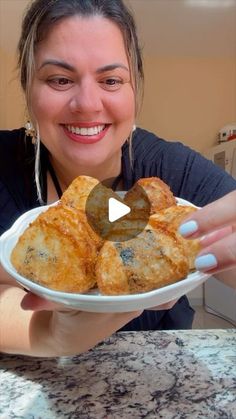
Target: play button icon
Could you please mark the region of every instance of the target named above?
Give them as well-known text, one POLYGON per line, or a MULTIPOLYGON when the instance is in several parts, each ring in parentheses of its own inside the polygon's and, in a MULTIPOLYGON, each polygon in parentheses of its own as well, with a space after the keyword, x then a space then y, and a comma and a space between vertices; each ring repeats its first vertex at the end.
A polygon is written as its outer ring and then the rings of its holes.
POLYGON ((143 188, 138 189, 138 200, 136 196, 134 200, 125 201, 125 192, 115 192, 104 185, 112 183, 107 179, 105 184, 100 182, 92 188, 86 200, 85 211, 88 223, 95 233, 104 240, 107 240, 115 242, 122 241, 126 241, 134 238, 144 230, 148 222, 150 214, 150 204, 146 193, 143 188))
POLYGON ((131 210, 130 207, 121 202, 114 198, 109 198, 108 215, 109 222, 113 223, 114 222, 121 218, 130 213, 131 210))

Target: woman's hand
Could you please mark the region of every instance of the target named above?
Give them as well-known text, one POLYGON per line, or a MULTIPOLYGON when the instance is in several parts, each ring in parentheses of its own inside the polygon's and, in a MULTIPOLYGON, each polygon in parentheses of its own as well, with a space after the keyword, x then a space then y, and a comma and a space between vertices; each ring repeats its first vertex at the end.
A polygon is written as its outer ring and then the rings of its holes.
POLYGON ((186 238, 194 239, 195 238, 201 237, 201 243, 202 249, 196 258, 195 265, 196 269, 204 272, 208 272, 213 274, 225 270, 231 269, 236 267, 236 191, 233 191, 222 198, 206 206, 192 214, 179 228, 179 232, 186 238))
MULTIPOLYGON (((134 318, 140 315, 143 311, 139 311, 124 313, 97 313, 85 312, 66 308, 37 296, 31 293, 27 293, 23 299, 21 305, 24 310, 33 310, 36 317, 42 313, 47 313, 48 322, 46 332, 40 334, 42 341, 39 341, 38 328, 35 323, 35 329, 32 327, 31 341, 33 346, 37 347, 39 351, 44 351, 47 347, 49 351, 49 356, 55 356, 72 355, 84 352, 93 347, 98 343, 111 335, 134 318)), ((32 320, 34 323, 34 316, 32 320)))
MULTIPOLYGON (((0 285, 0 297, 1 301, 0 308, 1 327, 0 340, 0 351, 15 354, 21 354, 35 356, 51 357, 78 354, 86 351, 113 334, 123 326, 135 318, 142 314, 142 310, 125 313, 98 313, 84 312, 70 309, 44 299, 31 293, 27 293, 21 288, 8 284, 0 285)), ((156 310, 162 310, 171 308, 175 302, 171 302, 154 308, 156 310)))
POLYGON ((82 312, 65 308, 56 304, 39 297, 31 293, 27 293, 22 289, 8 285, 0 285, 0 296, 1 300, 0 309, 1 326, 0 341, 0 351, 10 353, 21 354, 35 356, 51 357, 78 354, 88 350, 111 335, 134 318, 140 315, 142 311, 131 312, 127 313, 96 313, 82 312))
MULTIPOLYGON (((142 311, 123 313, 95 313, 79 311, 66 308, 37 296, 31 293, 27 293, 23 299, 21 305, 24 310, 33 310, 35 314, 40 312, 43 313, 47 312, 50 320, 50 333, 47 337, 47 344, 43 346, 41 350, 45 351, 49 341, 53 351, 57 351, 53 356, 71 355, 83 352, 93 347, 98 343, 111 335, 116 331, 133 319, 142 314, 142 311)), ((151 309, 152 310, 166 310, 172 308, 176 300, 151 309)), ((31 341, 35 343, 39 350, 38 334, 35 337, 34 329, 32 329, 32 334, 31 341)), ((35 327, 35 332, 39 329, 35 327)))

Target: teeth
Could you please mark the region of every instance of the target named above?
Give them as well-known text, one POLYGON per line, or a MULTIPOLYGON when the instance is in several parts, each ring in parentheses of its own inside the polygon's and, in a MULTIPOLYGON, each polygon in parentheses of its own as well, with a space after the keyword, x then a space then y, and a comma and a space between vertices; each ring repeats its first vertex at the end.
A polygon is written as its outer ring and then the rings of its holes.
POLYGON ((91 136, 99 134, 105 127, 105 125, 101 125, 87 128, 83 127, 75 127, 70 125, 66 125, 66 128, 71 132, 75 134, 81 135, 84 136, 91 136))

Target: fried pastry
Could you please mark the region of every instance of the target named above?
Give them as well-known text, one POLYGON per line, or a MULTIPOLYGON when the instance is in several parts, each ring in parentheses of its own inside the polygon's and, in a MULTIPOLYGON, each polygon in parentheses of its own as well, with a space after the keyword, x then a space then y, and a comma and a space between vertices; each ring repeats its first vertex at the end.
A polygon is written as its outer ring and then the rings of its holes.
POLYGON ((75 178, 63 194, 61 198, 61 204, 70 208, 73 208, 81 210, 85 212, 87 199, 88 199, 89 195, 92 191, 99 183, 97 179, 87 176, 80 176, 75 178))
POLYGON ((96 179, 88 176, 78 176, 71 184, 63 194, 61 200, 62 205, 68 207, 82 210, 86 214, 87 220, 93 227, 97 235, 102 239, 106 235, 106 231, 109 231, 110 227, 110 223, 108 220, 108 202, 111 197, 120 200, 119 196, 96 179))
POLYGON ((140 234, 146 227, 147 223, 145 219, 141 218, 136 218, 128 217, 128 216, 123 219, 116 221, 113 226, 111 226, 109 230, 107 232, 106 237, 105 235, 106 240, 115 241, 126 241, 129 239, 134 238, 140 234))
POLYGON ((83 212, 70 209, 58 204, 57 206, 51 207, 46 211, 40 214, 29 226, 20 238, 12 252, 11 257, 11 261, 13 265, 20 274, 44 286, 57 290, 68 292, 84 292, 95 286, 96 280, 94 267, 97 256, 97 247, 86 222, 86 218, 83 212))
POLYGON ((150 225, 154 228, 158 228, 159 224, 163 222, 167 224, 169 228, 173 230, 177 236, 179 240, 181 240, 183 244, 185 253, 188 258, 189 262, 189 268, 190 270, 194 269, 194 261, 196 257, 200 250, 200 244, 199 239, 186 240, 178 233, 178 229, 182 221, 190 214, 197 210, 196 208, 191 206, 177 205, 179 206, 172 206, 163 210, 158 212, 150 217, 149 221, 150 225))
POLYGON ((177 237, 174 232, 168 229, 165 223, 160 223, 158 228, 153 229, 149 225, 137 238, 122 242, 105 242, 99 254, 96 266, 96 273, 98 286, 101 293, 108 295, 115 295, 139 293, 146 292, 176 282, 185 277, 188 273, 188 260, 184 253, 183 244, 177 237))
POLYGON ((160 179, 156 177, 149 178, 143 178, 138 180, 134 185, 126 194, 124 200, 127 205, 133 208, 137 208, 140 217, 140 208, 146 209, 149 205, 149 214, 153 214, 158 211, 176 204, 175 198, 168 185, 166 184, 160 179))

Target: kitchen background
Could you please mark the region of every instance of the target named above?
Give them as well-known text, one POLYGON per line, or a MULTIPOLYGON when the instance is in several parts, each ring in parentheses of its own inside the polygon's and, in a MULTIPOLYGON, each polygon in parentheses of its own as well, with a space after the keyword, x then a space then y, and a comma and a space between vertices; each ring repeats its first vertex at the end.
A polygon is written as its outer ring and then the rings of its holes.
MULTIPOLYGON (((135 14, 143 51, 145 71, 145 90, 143 107, 136 123, 166 139, 179 140, 203 154, 209 153, 216 144, 219 130, 227 124, 236 122, 236 0, 125 0, 135 14)), ((17 78, 15 53, 20 30, 21 17, 29 0, 0 0, 0 129, 9 129, 22 126, 26 119, 24 102, 17 78)), ((213 284, 209 294, 217 296, 208 304, 221 315, 236 322, 236 294, 226 288, 222 291, 213 284), (226 313, 223 308, 222 300, 227 301, 226 313), (228 297, 232 299, 230 310, 228 297), (222 292, 225 292, 225 298, 222 299, 222 292)), ((190 293, 190 298, 193 304, 201 308, 206 301, 206 295, 202 286, 190 293)), ((200 310, 198 320, 205 313, 200 310)))

